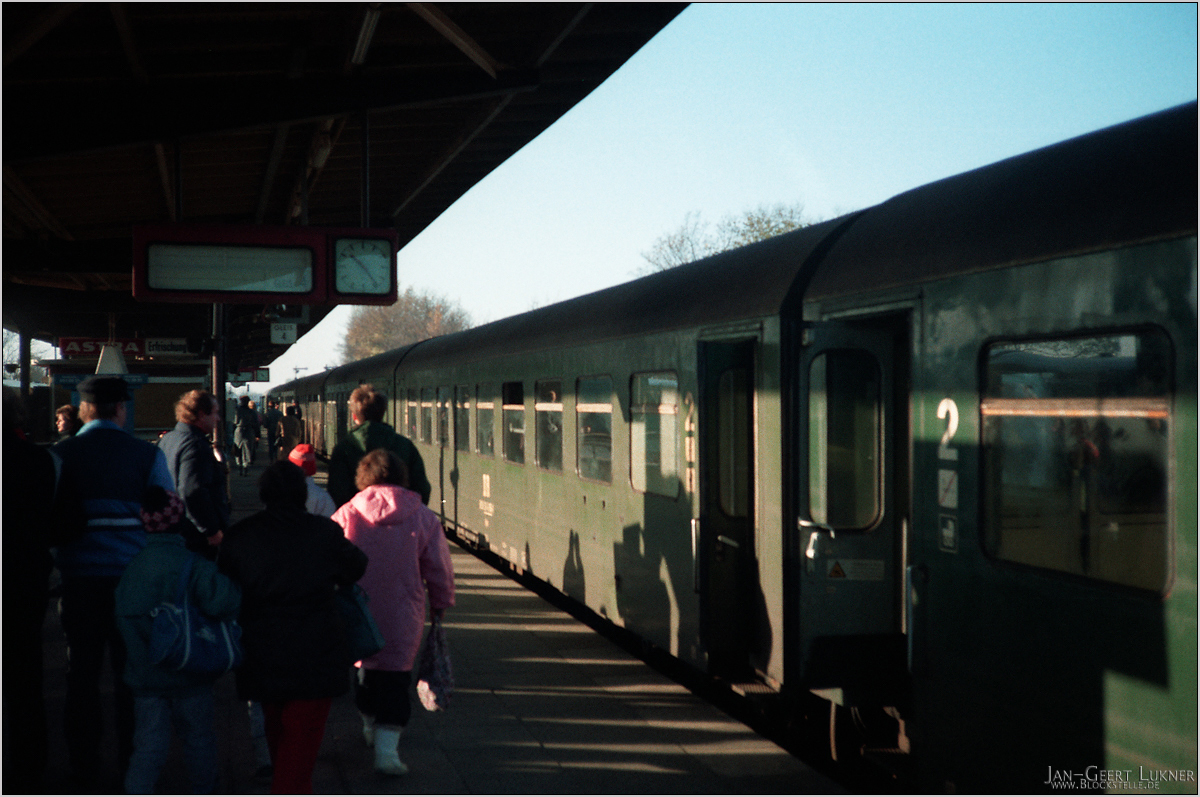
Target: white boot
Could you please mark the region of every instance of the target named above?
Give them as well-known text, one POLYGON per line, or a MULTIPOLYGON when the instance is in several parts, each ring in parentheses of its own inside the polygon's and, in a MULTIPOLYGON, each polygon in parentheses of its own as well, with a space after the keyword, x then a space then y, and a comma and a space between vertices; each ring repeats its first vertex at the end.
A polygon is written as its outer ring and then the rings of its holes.
POLYGON ((375 720, 373 716, 359 713, 362 719, 363 729, 363 737, 367 746, 373 746, 375 737, 375 720))
POLYGON ((395 726, 377 725, 374 730, 375 770, 383 775, 404 775, 408 773, 408 767, 400 759, 397 752, 398 742, 403 730, 403 726, 395 726))

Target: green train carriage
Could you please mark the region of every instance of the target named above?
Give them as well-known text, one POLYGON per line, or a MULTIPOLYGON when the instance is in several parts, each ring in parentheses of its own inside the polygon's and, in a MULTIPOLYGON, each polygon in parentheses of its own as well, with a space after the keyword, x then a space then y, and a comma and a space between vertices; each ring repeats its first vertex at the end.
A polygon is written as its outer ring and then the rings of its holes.
POLYGON ((390 392, 393 421, 418 444, 434 487, 431 502, 453 535, 490 550, 693 667, 733 682, 755 682, 795 705, 812 693, 828 701, 834 757, 847 756, 841 725, 849 716, 885 718, 922 791, 1053 791, 1066 779, 1114 790, 1196 790, 1196 106, 1191 104, 910 191, 871 209, 658 275, 344 367, 326 379, 327 401, 368 380, 390 392))

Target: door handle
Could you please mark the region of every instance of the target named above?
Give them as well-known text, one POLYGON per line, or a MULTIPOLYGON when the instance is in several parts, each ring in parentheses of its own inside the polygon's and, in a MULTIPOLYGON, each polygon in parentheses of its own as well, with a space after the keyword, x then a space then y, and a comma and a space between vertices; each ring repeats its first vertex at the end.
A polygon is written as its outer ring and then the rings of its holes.
POLYGON ((811 529, 807 546, 805 552, 805 557, 810 560, 815 558, 816 554, 815 546, 820 535, 823 532, 828 534, 831 540, 836 538, 836 533, 834 528, 826 524, 810 520, 798 519, 797 526, 801 530, 811 529))

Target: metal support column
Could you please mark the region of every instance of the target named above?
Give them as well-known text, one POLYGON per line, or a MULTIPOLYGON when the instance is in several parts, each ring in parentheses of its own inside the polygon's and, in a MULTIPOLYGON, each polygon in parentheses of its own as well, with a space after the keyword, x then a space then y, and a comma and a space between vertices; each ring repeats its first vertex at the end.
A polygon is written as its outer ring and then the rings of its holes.
POLYGON ((223 452, 225 448, 226 432, 226 378, 226 326, 225 305, 217 303, 213 305, 212 337, 213 341, 212 362, 212 392, 222 421, 213 432, 213 446, 219 452, 223 452))
POLYGON ((22 400, 28 407, 31 397, 31 361, 32 357, 31 348, 32 341, 29 335, 23 331, 19 331, 19 364, 20 396, 22 400))

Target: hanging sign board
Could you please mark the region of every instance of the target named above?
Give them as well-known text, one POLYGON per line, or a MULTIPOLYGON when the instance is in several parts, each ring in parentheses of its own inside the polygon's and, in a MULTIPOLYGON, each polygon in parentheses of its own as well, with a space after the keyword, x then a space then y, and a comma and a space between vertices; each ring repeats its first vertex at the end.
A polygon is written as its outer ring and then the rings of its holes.
POLYGON ((296 342, 298 338, 298 324, 289 322, 276 322, 271 324, 271 344, 291 344, 296 342))
POLYGON ((289 226, 222 226, 177 224, 173 225, 140 225, 133 228, 133 295, 136 300, 199 303, 336 304, 393 304, 397 296, 396 257, 399 236, 391 229, 328 228, 289 226))

